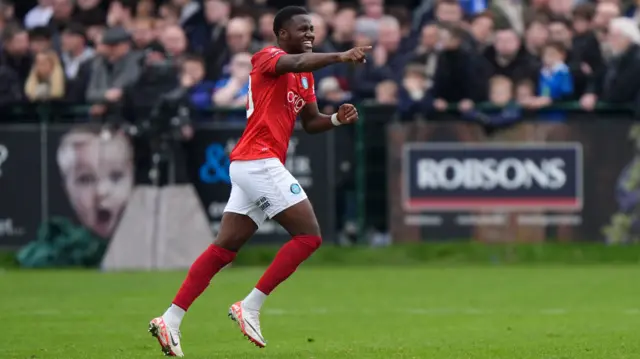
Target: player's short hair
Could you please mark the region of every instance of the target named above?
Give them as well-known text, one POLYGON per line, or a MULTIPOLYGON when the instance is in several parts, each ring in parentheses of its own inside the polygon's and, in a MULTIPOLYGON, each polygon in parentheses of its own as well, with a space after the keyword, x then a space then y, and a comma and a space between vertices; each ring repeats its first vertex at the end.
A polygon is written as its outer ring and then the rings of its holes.
POLYGON ((286 6, 276 13, 273 23, 273 30, 277 37, 279 32, 294 16, 301 15, 308 15, 309 13, 305 8, 297 6, 286 6))

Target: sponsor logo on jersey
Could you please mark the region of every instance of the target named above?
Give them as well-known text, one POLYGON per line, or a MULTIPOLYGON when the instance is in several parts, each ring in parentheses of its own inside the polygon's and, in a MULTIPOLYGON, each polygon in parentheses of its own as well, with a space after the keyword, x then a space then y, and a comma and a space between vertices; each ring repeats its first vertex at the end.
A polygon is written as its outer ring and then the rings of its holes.
POLYGON ((405 147, 403 168, 406 181, 403 189, 406 208, 410 210, 464 210, 484 208, 499 208, 580 209, 582 205, 582 149, 580 143, 558 144, 533 144, 524 146, 511 144, 464 144, 434 143, 409 145, 405 147))
POLYGON ((304 89, 308 89, 309 87, 309 86, 308 82, 307 77, 302 77, 301 82, 304 89))
POLYGON ((296 195, 301 193, 301 187, 296 183, 292 184, 291 183, 290 190, 291 192, 296 195))
POLYGON ((299 95, 293 91, 289 91, 287 94, 287 102, 294 106, 293 107, 296 114, 299 113, 302 108, 306 105, 306 101, 299 95))

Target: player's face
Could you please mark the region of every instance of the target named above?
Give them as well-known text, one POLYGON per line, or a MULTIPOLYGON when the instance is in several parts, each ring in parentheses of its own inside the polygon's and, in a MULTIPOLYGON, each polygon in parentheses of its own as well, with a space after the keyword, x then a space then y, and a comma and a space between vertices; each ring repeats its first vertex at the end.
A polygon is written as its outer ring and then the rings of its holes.
POLYGON ((314 28, 312 24, 311 17, 308 15, 296 15, 291 20, 286 30, 288 35, 288 52, 295 53, 311 52, 313 49, 313 45, 315 37, 314 32, 314 28))

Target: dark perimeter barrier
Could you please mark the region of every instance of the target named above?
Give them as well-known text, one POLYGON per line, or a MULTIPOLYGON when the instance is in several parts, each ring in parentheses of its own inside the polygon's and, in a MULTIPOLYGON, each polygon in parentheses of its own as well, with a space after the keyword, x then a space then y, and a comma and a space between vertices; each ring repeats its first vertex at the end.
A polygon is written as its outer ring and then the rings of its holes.
MULTIPOLYGON (((118 251, 130 252, 126 259, 141 268, 164 268, 172 259, 161 254, 165 253, 162 235, 167 232, 166 223, 180 221, 173 227, 173 245, 188 248, 192 244, 197 247, 185 255, 178 267, 184 266, 203 244, 202 237, 208 243, 215 237, 230 190, 228 155, 243 132, 244 123, 236 119, 244 117, 244 111, 220 110, 194 123, 195 137, 181 146, 183 163, 166 165, 169 173, 184 168, 188 179, 172 183, 179 175, 168 174, 169 186, 175 185, 172 191, 157 192, 151 184, 139 182, 157 169, 139 166, 136 158, 141 145, 122 133, 105 131, 101 124, 89 123, 86 108, 35 106, 31 108, 17 108, 0 123, 0 249, 20 249, 18 257, 23 265, 36 267, 78 265, 99 266, 112 243, 120 242, 118 251), (205 218, 207 235, 200 233, 201 240, 178 235, 201 223, 189 221, 199 216, 205 218), (180 198, 189 197, 192 191, 199 201, 180 208, 180 198), (153 252, 151 258, 143 259, 142 252, 153 252), (126 231, 118 226, 127 221, 126 231), (117 236, 126 238, 114 242, 117 236)), ((334 134, 310 136, 297 127, 291 140, 286 166, 305 189, 313 205, 327 242, 334 241, 336 225, 334 189, 336 185, 335 143, 334 134)), ((275 222, 267 221, 252 240, 252 244, 279 244, 289 239, 289 235, 275 222)), ((109 267, 117 264, 122 260, 109 260, 109 267)))
POLYGON ((478 124, 462 120, 460 115, 454 112, 438 115, 428 121, 418 118, 410 122, 398 122, 387 109, 376 106, 361 106, 363 117, 358 129, 358 191, 361 238, 365 240, 366 230, 372 228, 390 232, 395 242, 453 241, 473 239, 484 242, 603 241, 610 243, 637 242, 639 233, 640 167, 638 152, 640 129, 631 111, 623 107, 601 106, 595 113, 585 113, 578 109, 575 103, 537 113, 524 114, 522 122, 488 136, 478 124))

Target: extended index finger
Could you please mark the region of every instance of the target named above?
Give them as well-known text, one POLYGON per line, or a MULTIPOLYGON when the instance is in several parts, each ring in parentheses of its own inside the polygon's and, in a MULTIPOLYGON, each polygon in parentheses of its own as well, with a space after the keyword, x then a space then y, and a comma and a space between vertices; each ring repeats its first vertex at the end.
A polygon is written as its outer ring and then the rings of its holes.
POLYGON ((359 49, 366 52, 371 51, 373 47, 371 46, 361 46, 363 47, 359 47, 359 49))

